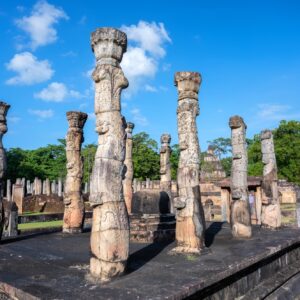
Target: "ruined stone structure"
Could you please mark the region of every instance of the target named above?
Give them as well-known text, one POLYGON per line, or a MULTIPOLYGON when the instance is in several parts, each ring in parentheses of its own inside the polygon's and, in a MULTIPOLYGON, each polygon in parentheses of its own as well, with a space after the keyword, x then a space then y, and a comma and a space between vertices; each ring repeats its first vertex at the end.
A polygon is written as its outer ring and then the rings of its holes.
POLYGON ((202 165, 201 168, 201 180, 204 181, 211 181, 220 180, 226 177, 226 174, 218 156, 216 155, 215 154, 213 146, 209 146, 207 150, 207 152, 204 156, 204 160, 202 165))
MULTIPOLYGON (((64 194, 64 202, 65 206, 63 226, 63 232, 72 233, 82 232, 82 228, 84 219, 84 203, 82 197, 82 189, 81 189, 83 174, 83 160, 81 156, 81 146, 84 140, 83 135, 83 128, 87 118, 87 114, 82 112, 68 111, 67 116, 69 127, 66 138, 67 173, 64 194)), ((50 194, 50 180, 47 185, 50 194)))
POLYGON ((240 116, 232 116, 229 121, 229 125, 231 129, 232 155, 231 184, 231 192, 232 198, 231 213, 230 217, 231 221, 232 233, 234 237, 249 238, 252 234, 250 209, 248 200, 247 177, 247 173, 248 159, 245 135, 246 135, 246 125, 240 116))
POLYGON ((3 136, 7 131, 7 127, 6 116, 8 111, 10 107, 7 103, 0 101, 0 241, 2 235, 4 220, 3 196, 3 189, 4 187, 3 178, 5 175, 7 165, 6 158, 5 150, 3 146, 2 140, 3 136))
POLYGON ((281 215, 279 199, 278 192, 278 184, 277 167, 275 154, 274 147, 273 136, 271 130, 265 130, 261 132, 261 141, 262 161, 264 165, 263 174, 262 195, 262 225, 268 227, 273 228, 277 228, 281 226, 281 215))
POLYGON ((171 139, 171 135, 166 133, 161 135, 161 140, 160 138, 161 143, 160 154, 160 186, 162 190, 166 192, 169 196, 171 201, 170 202, 171 208, 170 206, 170 210, 173 214, 174 211, 173 202, 171 198, 171 165, 170 161, 171 149, 170 145, 171 139))
POLYGON ((182 253, 192 253, 199 254, 204 245, 205 222, 203 210, 201 202, 200 190, 199 186, 200 174, 199 166, 200 153, 196 122, 196 118, 199 114, 198 93, 201 80, 200 74, 196 72, 177 72, 175 75, 175 84, 178 90, 178 102, 177 117, 180 155, 177 178, 178 182, 178 197, 174 199, 174 206, 177 210, 176 227, 176 233, 177 247, 172 251, 182 253))
POLYGON ((91 178, 90 189, 90 203, 93 208, 93 216, 91 238, 91 250, 92 256, 90 262, 90 270, 92 277, 102 281, 107 281, 116 276, 120 275, 124 272, 128 257, 129 251, 129 223, 127 211, 123 193, 123 186, 122 181, 124 176, 125 144, 125 121, 120 112, 121 111, 120 96, 122 90, 128 86, 128 82, 120 66, 123 54, 126 50, 127 44, 127 35, 115 28, 98 28, 91 36, 91 43, 93 51, 96 57, 97 64, 93 74, 93 78, 95 82, 95 102, 96 130, 99 135, 97 150, 91 178))
POLYGON ((126 152, 125 159, 124 163, 126 167, 126 171, 124 180, 123 181, 124 197, 128 213, 130 214, 131 212, 132 201, 133 191, 133 172, 132 151, 133 142, 132 137, 132 132, 134 128, 134 124, 130 122, 126 122, 126 152))

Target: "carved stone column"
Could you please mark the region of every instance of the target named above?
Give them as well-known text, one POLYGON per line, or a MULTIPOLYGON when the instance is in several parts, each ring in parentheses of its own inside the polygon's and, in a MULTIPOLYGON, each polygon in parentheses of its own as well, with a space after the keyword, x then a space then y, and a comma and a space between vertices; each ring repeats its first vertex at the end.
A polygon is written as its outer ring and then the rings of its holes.
POLYGON ((125 144, 126 136, 125 131, 126 123, 120 112, 121 108, 120 101, 120 95, 122 90, 128 86, 128 82, 120 66, 123 54, 126 50, 127 44, 127 38, 126 34, 116 29, 110 28, 100 28, 91 34, 91 40, 92 48, 96 56, 97 64, 93 74, 93 78, 95 82, 95 101, 96 131, 99 135, 98 141, 98 145, 91 177, 90 194, 90 202, 93 209, 93 214, 91 238, 91 250, 92 256, 90 262, 90 267, 91 275, 101 281, 108 281, 113 277, 121 275, 124 272, 128 257, 129 251, 129 220, 123 193, 123 182, 125 170, 124 164, 125 154, 125 144))
POLYGON ((262 225, 268 227, 273 228, 277 228, 281 226, 281 212, 278 194, 278 185, 277 166, 274 148, 273 135, 270 130, 265 130, 261 132, 261 141, 262 161, 264 165, 263 173, 262 196, 262 225))
POLYGON ((251 237, 252 233, 251 224, 251 217, 248 196, 247 175, 248 159, 246 141, 245 134, 246 136, 246 125, 240 116, 232 116, 229 121, 229 125, 231 129, 232 157, 231 182, 231 193, 232 197, 231 214, 230 218, 231 220, 232 233, 234 237, 247 238, 251 237))
POLYGON ((161 135, 161 140, 160 138, 161 143, 160 154, 160 186, 161 190, 166 192, 169 196, 171 205, 170 210, 171 213, 174 213, 173 200, 172 202, 171 193, 171 171, 170 156, 172 151, 170 145, 171 139, 171 135, 166 133, 161 135))
POLYGON ((4 214, 3 199, 2 195, 3 195, 4 184, 3 179, 4 178, 7 166, 6 155, 2 142, 3 135, 7 132, 7 127, 6 116, 8 111, 10 107, 10 105, 4 102, 0 101, 0 240, 1 240, 4 223, 4 214))
POLYGON ((124 163, 126 167, 126 172, 125 177, 123 181, 124 196, 127 209, 127 210, 130 215, 131 211, 132 202, 133 188, 133 176, 134 170, 133 172, 132 151, 133 142, 132 137, 132 132, 134 128, 134 124, 129 122, 127 122, 126 127, 126 154, 124 163))
MULTIPOLYGON (((63 224, 63 232, 70 233, 75 233, 82 232, 84 217, 84 205, 81 188, 83 175, 83 160, 81 154, 81 146, 84 140, 83 135, 83 128, 87 118, 87 114, 80 112, 70 111, 66 113, 69 125, 69 127, 66 138, 67 173, 66 177, 64 195, 64 202, 65 206, 63 224)), ((50 187, 50 180, 49 185, 50 187)))
POLYGON ((178 182, 178 197, 174 199, 174 206, 177 210, 176 227, 176 233, 177 247, 172 251, 182 253, 192 253, 199 254, 204 245, 205 221, 203 209, 201 202, 199 182, 200 170, 200 152, 196 122, 196 118, 199 114, 198 93, 201 80, 200 74, 196 72, 177 72, 175 75, 175 84, 178 89, 178 102, 177 117, 180 155, 177 178, 178 182))

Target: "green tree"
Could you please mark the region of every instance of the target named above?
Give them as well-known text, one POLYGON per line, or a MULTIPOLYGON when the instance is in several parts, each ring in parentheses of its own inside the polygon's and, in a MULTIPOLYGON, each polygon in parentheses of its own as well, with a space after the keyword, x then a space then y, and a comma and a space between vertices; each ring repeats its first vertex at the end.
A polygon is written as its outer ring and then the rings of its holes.
POLYGON ((180 151, 179 150, 179 146, 178 144, 174 144, 171 148, 172 150, 171 157, 170 155, 171 170, 171 174, 172 180, 176 180, 177 176, 177 172, 179 160, 180 151))
POLYGON ((156 141, 150 138, 146 132, 141 132, 133 135, 133 153, 132 151, 133 158, 134 174, 134 178, 143 179, 149 178, 153 180, 159 179, 160 175, 159 176, 160 164, 160 157, 158 153, 158 146, 156 141))
POLYGON ((220 137, 208 142, 208 144, 214 148, 214 151, 215 153, 219 158, 220 159, 225 156, 231 153, 231 140, 230 138, 226 138, 220 137))
POLYGON ((82 149, 82 153, 84 165, 84 169, 83 182, 89 182, 92 170, 93 164, 94 164, 95 156, 97 148, 96 144, 86 144, 82 149))

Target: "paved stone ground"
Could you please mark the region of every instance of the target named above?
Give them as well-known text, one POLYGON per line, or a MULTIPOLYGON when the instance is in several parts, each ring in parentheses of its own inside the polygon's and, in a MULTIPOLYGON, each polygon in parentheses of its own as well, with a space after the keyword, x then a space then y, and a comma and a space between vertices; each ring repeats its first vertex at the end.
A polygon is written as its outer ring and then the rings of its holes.
POLYGON ((276 231, 254 228, 254 237, 249 240, 232 239, 229 224, 214 223, 208 224, 206 244, 208 248, 203 255, 197 257, 189 255, 170 255, 169 251, 174 247, 176 243, 162 244, 131 244, 127 275, 108 283, 100 285, 89 283, 85 277, 88 272, 89 256, 89 232, 78 235, 65 235, 61 233, 43 234, 25 238, 21 240, 3 242, 0 246, 0 283, 4 282, 30 294, 43 299, 170 299, 181 299, 200 289, 210 285, 229 275, 250 265, 296 242, 300 242, 300 230, 287 228, 276 231))

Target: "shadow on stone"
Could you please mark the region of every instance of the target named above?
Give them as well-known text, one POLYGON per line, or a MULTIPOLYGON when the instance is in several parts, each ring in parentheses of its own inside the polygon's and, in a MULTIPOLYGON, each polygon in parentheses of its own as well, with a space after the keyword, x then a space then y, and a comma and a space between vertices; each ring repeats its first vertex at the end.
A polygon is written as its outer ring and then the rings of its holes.
POLYGON ((221 231, 222 227, 225 222, 214 222, 210 224, 210 226, 206 229, 205 236, 205 246, 209 248, 213 243, 216 235, 221 231))
POLYGON ((159 242, 148 245, 145 247, 133 253, 129 256, 126 273, 129 274, 139 269, 149 262, 161 252, 170 244, 174 241, 171 240, 169 241, 163 242, 159 242))

